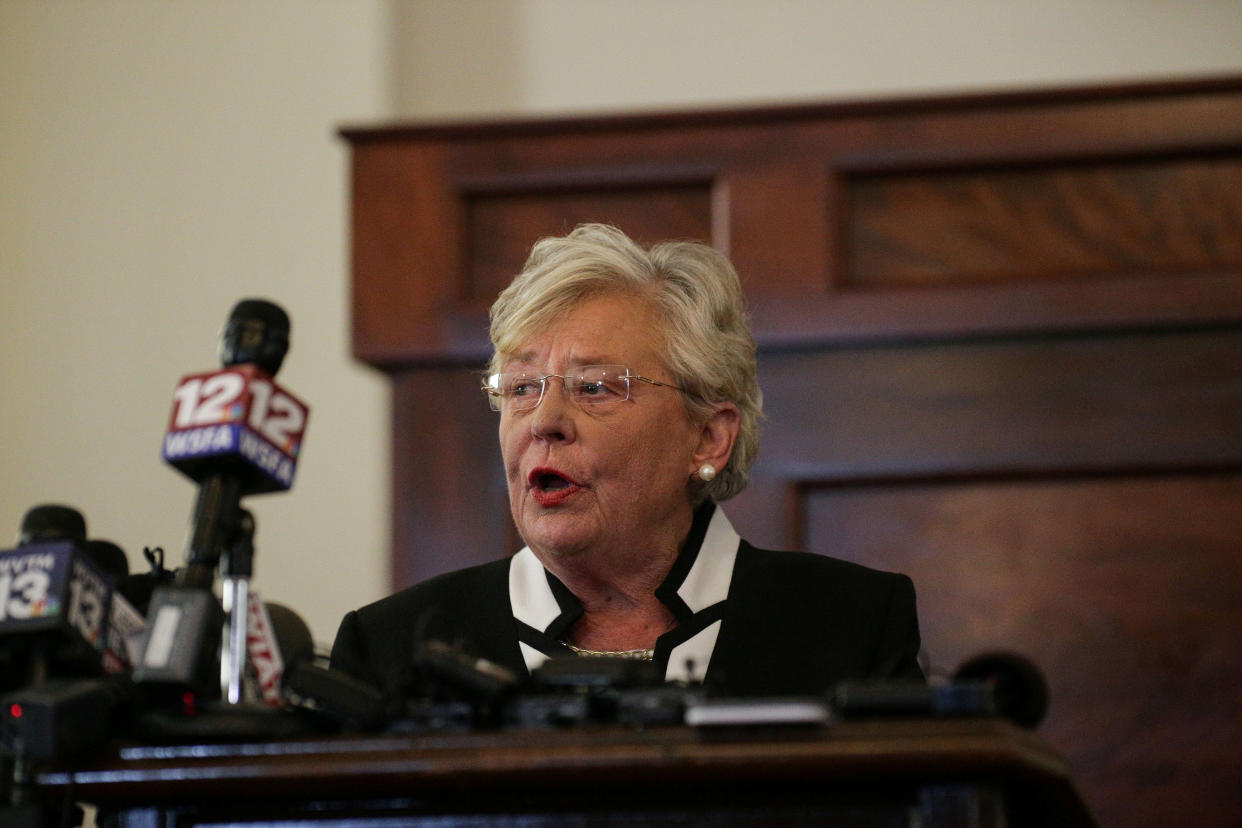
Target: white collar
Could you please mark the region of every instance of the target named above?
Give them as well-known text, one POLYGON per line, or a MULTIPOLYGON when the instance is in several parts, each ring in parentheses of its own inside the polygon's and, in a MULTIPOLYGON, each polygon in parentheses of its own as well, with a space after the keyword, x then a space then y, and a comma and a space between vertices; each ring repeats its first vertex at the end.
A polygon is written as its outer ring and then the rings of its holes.
MULTIPOLYGON (((705 673, 721 626, 720 607, 727 598, 740 538, 720 508, 711 503, 698 511, 688 542, 656 593, 677 617, 678 627, 660 638, 656 657, 667 656, 666 680, 700 680, 705 673), (710 609, 711 619, 695 618, 710 609)), ((549 637, 558 626, 562 630, 581 614, 581 604, 558 582, 561 600, 552 586, 554 580, 528 546, 512 557, 509 573, 509 595, 514 618, 523 625, 549 637)), ((519 640, 527 668, 532 671, 551 655, 556 642, 519 640)))

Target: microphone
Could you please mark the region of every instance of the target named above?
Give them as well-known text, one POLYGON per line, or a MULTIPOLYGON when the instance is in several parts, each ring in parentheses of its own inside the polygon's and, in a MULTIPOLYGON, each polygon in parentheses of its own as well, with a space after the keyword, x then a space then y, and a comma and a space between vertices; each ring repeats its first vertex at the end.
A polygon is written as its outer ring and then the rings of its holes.
POLYGON ((947 683, 929 684, 911 681, 874 679, 845 681, 835 686, 830 695, 830 701, 835 712, 844 717, 887 715, 942 716, 983 715, 1003 717, 1024 728, 1033 729, 1041 722, 1048 709, 1048 687, 1041 670, 1026 657, 1013 652, 993 651, 970 657, 956 669, 947 683))
POLYGON ((128 560, 123 550, 113 542, 100 539, 89 539, 82 542, 82 551, 86 556, 113 579, 114 583, 119 584, 129 576, 128 560))
POLYGON ((252 591, 249 596, 249 609, 246 639, 247 651, 257 684, 259 694, 263 702, 273 707, 283 707, 282 684, 286 665, 291 661, 313 656, 314 645, 309 630, 301 619, 290 609, 278 604, 261 602, 252 591))
POLYGON ((1049 703, 1048 687, 1042 671, 1032 661, 1017 653, 1000 651, 978 654, 962 663, 954 673, 954 681, 981 682, 991 690, 996 712, 1000 715, 1027 729, 1034 729, 1046 715, 1049 703))
POLYGON ((108 570, 124 560, 123 552, 85 541, 85 520, 77 510, 61 505, 35 506, 24 515, 16 549, 0 551, 0 639, 5 645, 0 651, 0 664, 5 664, 3 687, 10 688, 28 684, 41 685, 53 676, 94 676, 103 671, 103 655, 107 645, 110 614, 112 610, 115 573, 108 570))
POLYGON ((46 504, 33 507, 24 514, 20 527, 17 544, 20 547, 42 542, 67 540, 81 543, 86 541, 86 526, 84 517, 80 512, 72 507, 56 504, 46 504))
POLYGON ((45 762, 61 760, 101 747, 113 735, 114 725, 129 695, 129 685, 117 676, 100 678, 56 679, 40 686, 23 688, 0 697, 0 742, 9 752, 27 759, 45 762))
POLYGON ((83 546, 83 553, 111 578, 115 588, 111 596, 106 637, 102 657, 102 666, 106 673, 119 673, 130 669, 138 660, 142 633, 145 628, 145 617, 130 601, 125 594, 125 587, 130 578, 127 556, 120 547, 110 541, 98 539, 88 539, 83 546))
POLYGON ((161 457, 200 485, 188 548, 187 567, 178 580, 190 586, 208 586, 225 547, 236 528, 238 500, 245 495, 286 490, 292 486, 308 415, 308 406, 272 380, 288 351, 290 328, 288 315, 279 306, 263 300, 247 299, 236 303, 225 325, 219 346, 222 368, 218 371, 187 375, 178 382, 161 457))
POLYGON ((234 306, 222 332, 219 348, 222 370, 185 376, 179 381, 162 450, 162 458, 200 486, 192 516, 186 566, 177 573, 176 588, 161 588, 152 596, 149 628, 142 645, 142 658, 135 672, 135 681, 192 689, 203 695, 211 692, 207 684, 222 633, 226 637, 219 664, 218 687, 229 703, 240 703, 248 624, 249 578, 252 572, 254 520, 239 504, 242 496, 290 489, 293 482, 308 415, 308 406, 273 381, 288 351, 290 324, 284 309, 263 299, 244 299, 234 306), (223 608, 211 592, 217 566, 223 577, 223 608))
MULTIPOLYGON (((284 663, 278 688, 284 702, 296 709, 307 711, 329 722, 352 729, 369 730, 381 726, 388 718, 388 700, 378 688, 339 670, 333 669, 317 656, 310 631, 303 619, 293 610, 280 604, 268 603, 264 605, 276 645, 273 649, 284 663)), ((255 662, 262 683, 262 664, 256 657, 255 662)))

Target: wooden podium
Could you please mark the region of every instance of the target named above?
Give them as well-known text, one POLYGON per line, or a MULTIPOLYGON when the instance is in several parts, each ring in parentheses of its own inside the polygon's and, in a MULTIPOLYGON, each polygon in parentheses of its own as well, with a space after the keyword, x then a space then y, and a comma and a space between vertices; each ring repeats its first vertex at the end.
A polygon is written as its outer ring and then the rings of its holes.
POLYGON ((264 743, 124 746, 92 765, 44 772, 37 779, 42 793, 97 804, 102 820, 125 826, 175 826, 254 823, 269 825, 428 826, 698 825, 991 826, 1094 826, 1063 762, 1038 736, 998 719, 852 721, 809 727, 728 729, 656 728, 494 731, 301 739, 264 743))
POLYGON ((1242 678, 1242 259, 1242 76, 1087 88, 586 117, 379 125, 343 131, 350 149, 353 353, 392 380, 392 588, 510 553, 521 546, 510 518, 494 419, 477 386, 488 355, 487 309, 539 237, 606 220, 643 242, 693 237, 729 253, 742 278, 756 337, 767 420, 748 489, 724 505, 731 522, 752 544, 820 553, 912 576, 930 672, 947 676, 969 656, 996 650, 1019 651, 1046 671, 1052 704, 1041 734, 1063 754, 1103 822, 1123 826, 1235 825, 1242 810, 1242 725, 1236 692, 1242 678))

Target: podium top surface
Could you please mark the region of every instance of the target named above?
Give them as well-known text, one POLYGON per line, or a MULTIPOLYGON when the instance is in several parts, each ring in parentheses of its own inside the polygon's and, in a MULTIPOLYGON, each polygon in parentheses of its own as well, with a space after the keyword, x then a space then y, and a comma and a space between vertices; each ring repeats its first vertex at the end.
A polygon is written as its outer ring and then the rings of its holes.
POLYGON ((972 719, 847 721, 812 727, 698 728, 681 727, 487 731, 292 739, 263 742, 215 744, 123 745, 93 763, 43 772, 37 782, 46 791, 71 788, 76 799, 121 807, 137 803, 191 801, 223 797, 291 800, 393 797, 447 798, 555 795, 588 789, 606 797, 611 792, 658 797, 701 787, 719 791, 723 786, 773 797, 811 788, 822 791, 942 784, 984 785, 1003 790, 1020 807, 1051 810, 1062 825, 1094 825, 1062 758, 1037 736, 1000 719, 972 719))

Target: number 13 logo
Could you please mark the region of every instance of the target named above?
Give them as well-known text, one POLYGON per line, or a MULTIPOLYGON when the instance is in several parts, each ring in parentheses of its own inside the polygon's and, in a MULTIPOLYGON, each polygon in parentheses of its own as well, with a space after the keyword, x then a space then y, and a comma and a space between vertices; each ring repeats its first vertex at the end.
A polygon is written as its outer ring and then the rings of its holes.
POLYGON ((5 573, 0 576, 0 621, 10 618, 17 619, 25 619, 33 617, 46 600, 50 584, 50 575, 44 570, 31 570, 15 575, 5 573))

